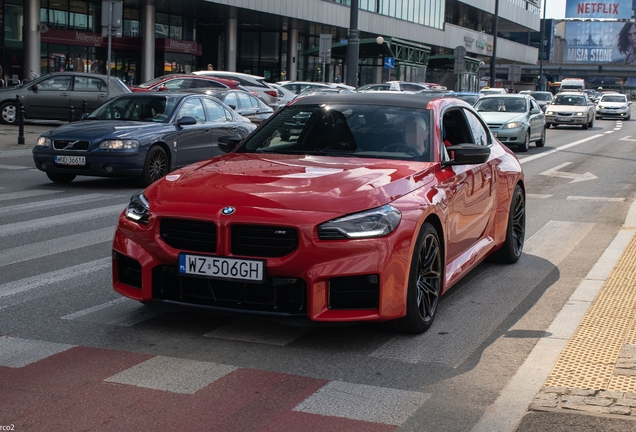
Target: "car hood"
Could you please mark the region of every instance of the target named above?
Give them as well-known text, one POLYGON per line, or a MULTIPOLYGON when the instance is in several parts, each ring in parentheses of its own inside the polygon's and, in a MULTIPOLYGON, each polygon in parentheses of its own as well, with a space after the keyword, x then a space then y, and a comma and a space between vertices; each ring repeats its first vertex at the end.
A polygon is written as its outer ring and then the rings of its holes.
POLYGON ((493 112, 479 111, 480 114, 484 119, 487 123, 505 123, 513 121, 526 121, 526 113, 497 112, 493 112))
POLYGON ((563 105, 559 105, 551 104, 547 107, 547 111, 554 111, 570 113, 579 112, 584 112, 588 111, 589 106, 583 106, 563 105))
POLYGON ((49 132, 50 139, 60 139, 64 137, 70 137, 79 138, 85 140, 90 140, 103 137, 116 137, 124 139, 134 139, 146 133, 154 133, 170 125, 161 123, 129 121, 109 120, 84 120, 63 125, 49 132))
POLYGON ((146 189, 145 194, 150 201, 203 204, 225 206, 282 209, 302 211, 320 211, 345 214, 384 205, 434 180, 431 163, 339 157, 274 154, 270 155, 239 153, 223 155, 207 161, 194 164, 170 174, 146 189))

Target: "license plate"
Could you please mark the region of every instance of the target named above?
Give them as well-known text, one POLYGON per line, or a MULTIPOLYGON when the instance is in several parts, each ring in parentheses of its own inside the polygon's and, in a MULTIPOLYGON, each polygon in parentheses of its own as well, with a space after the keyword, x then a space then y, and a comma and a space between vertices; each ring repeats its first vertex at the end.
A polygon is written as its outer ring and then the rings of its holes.
POLYGON ((55 156, 55 164, 62 165, 66 165, 83 166, 87 163, 86 162, 85 156, 66 156, 59 155, 55 156))
POLYGON ((264 261, 238 259, 182 254, 179 255, 179 273, 185 274, 240 280, 262 282, 264 274, 264 261))
POLYGON ((303 129, 291 129, 290 132, 292 134, 300 134, 302 130, 303 129))
POLYGON ((568 122, 572 120, 571 118, 567 117, 557 117, 557 121, 561 121, 568 122))

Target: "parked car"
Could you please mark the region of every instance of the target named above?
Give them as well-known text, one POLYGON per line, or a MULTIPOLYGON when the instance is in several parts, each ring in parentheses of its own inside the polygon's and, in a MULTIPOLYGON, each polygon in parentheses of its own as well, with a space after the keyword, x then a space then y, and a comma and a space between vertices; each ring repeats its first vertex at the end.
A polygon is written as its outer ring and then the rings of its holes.
POLYGON ((308 89, 333 88, 337 87, 335 84, 318 82, 298 81, 289 81, 278 84, 286 89, 291 91, 297 95, 308 89))
POLYGON ((587 93, 579 91, 558 92, 546 110, 546 119, 547 127, 562 125, 581 125, 583 129, 587 129, 593 126, 596 114, 595 106, 588 98, 587 93))
POLYGON ((233 80, 238 81, 241 86, 251 92, 255 92, 255 95, 265 102, 269 106, 275 109, 279 107, 278 100, 278 94, 277 90, 273 88, 266 82, 264 77, 236 72, 220 71, 211 71, 205 70, 193 72, 195 75, 208 76, 233 80))
POLYGON ((529 95, 533 97, 537 102, 540 108, 545 112, 548 106, 551 102, 553 98, 553 94, 551 92, 543 91, 529 91, 527 92, 523 91, 519 93, 525 94, 524 93, 529 95))
POLYGON ((155 92, 123 95, 110 100, 80 121, 63 125, 40 136, 33 150, 35 166, 46 173, 50 180, 57 183, 70 183, 77 176, 124 177, 138 177, 142 185, 146 186, 175 169, 220 154, 218 144, 219 138, 228 136, 239 140, 244 138, 257 127, 240 116, 219 100, 205 95, 155 92))
POLYGON ((222 141, 221 148, 229 153, 180 169, 133 196, 118 222, 113 243, 113 287, 118 293, 141 302, 231 314, 302 318, 320 322, 390 321, 398 332, 421 333, 430 328, 438 310, 439 298, 486 257, 505 263, 516 263, 522 252, 525 236, 525 189, 522 167, 512 151, 499 144, 477 112, 466 102, 450 98, 428 98, 412 94, 343 93, 305 97, 280 109, 241 144, 238 139, 222 141), (283 138, 289 123, 297 122, 300 130, 283 138), (439 130, 449 129, 446 148, 439 130))
POLYGON ((369 84, 361 86, 357 90, 358 92, 377 91, 403 91, 416 92, 428 90, 431 90, 431 87, 425 84, 401 81, 387 81, 386 83, 378 84, 369 84))
POLYGON ((610 118, 622 118, 629 121, 631 117, 631 106, 632 102, 627 100, 626 96, 622 94, 616 93, 615 94, 605 93, 600 98, 597 103, 596 112, 596 119, 609 117, 610 118))
POLYGON ((171 74, 162 76, 156 78, 139 85, 130 87, 133 92, 162 91, 182 91, 191 89, 202 88, 211 89, 215 88, 222 89, 235 89, 240 88, 238 81, 228 79, 194 75, 190 74, 171 74))
POLYGON ((450 92, 443 95, 443 97, 451 97, 466 101, 468 103, 473 106, 483 95, 479 93, 471 92, 450 92))
POLYGON ((72 106, 75 118, 79 118, 84 108, 84 101, 86 101, 86 112, 92 112, 110 97, 131 93, 130 89, 119 79, 111 76, 109 81, 106 75, 72 72, 58 72, 40 77, 27 83, 13 87, 0 88, 0 122, 9 125, 17 124, 18 118, 18 105, 15 96, 19 96, 20 102, 25 109, 25 119, 42 120, 57 120, 66 121, 70 119, 72 106), (110 90, 106 84, 110 82, 110 90))
POLYGON ((292 100, 296 97, 296 93, 295 93, 279 84, 270 84, 269 85, 277 90, 278 94, 278 99, 277 103, 280 108, 292 100))
POLYGON ((537 147, 544 147, 546 138, 546 127, 545 116, 534 98, 525 94, 515 94, 499 95, 494 94, 484 96, 474 106, 487 123, 490 129, 500 141, 509 147, 513 146, 524 152, 528 151, 530 142, 535 142, 537 147))
POLYGON ((204 93, 219 99, 243 117, 248 118, 253 124, 260 124, 274 113, 274 109, 255 96, 243 90, 202 90, 197 89, 195 91, 204 93))

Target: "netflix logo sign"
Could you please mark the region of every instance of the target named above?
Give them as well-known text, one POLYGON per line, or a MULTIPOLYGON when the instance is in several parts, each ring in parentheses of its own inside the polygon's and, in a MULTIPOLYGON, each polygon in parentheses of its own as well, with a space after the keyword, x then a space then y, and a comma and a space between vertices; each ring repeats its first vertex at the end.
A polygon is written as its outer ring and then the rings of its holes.
POLYGON ((589 1, 579 0, 567 0, 565 18, 593 19, 630 19, 632 12, 632 0, 589 1))

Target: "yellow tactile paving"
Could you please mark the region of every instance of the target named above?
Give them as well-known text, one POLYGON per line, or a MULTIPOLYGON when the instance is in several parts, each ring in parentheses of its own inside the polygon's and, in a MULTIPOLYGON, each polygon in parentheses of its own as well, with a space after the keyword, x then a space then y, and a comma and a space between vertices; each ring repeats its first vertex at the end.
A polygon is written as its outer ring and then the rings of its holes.
POLYGON ((559 387, 631 392, 636 392, 636 376, 615 375, 614 370, 619 353, 624 344, 636 344, 636 235, 630 243, 581 322, 575 333, 564 349, 552 371, 545 382, 544 387, 559 387))

